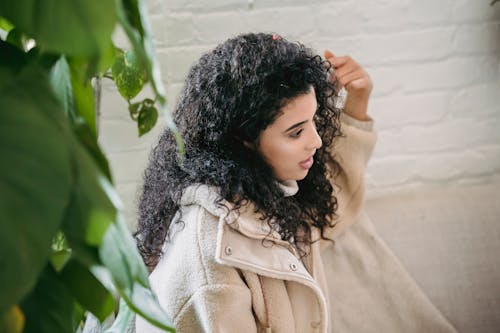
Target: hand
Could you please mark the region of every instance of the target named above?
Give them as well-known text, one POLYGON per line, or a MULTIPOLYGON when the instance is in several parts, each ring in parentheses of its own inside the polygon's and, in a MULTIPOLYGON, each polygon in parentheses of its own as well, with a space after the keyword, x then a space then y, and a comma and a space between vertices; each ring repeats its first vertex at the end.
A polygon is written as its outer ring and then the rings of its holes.
POLYGON ((332 82, 337 82, 340 88, 345 87, 348 93, 346 102, 344 112, 359 120, 369 120, 370 118, 367 114, 368 102, 373 86, 370 77, 362 67, 349 56, 336 56, 327 49, 324 53, 324 57, 332 64, 334 71, 331 78, 332 82))

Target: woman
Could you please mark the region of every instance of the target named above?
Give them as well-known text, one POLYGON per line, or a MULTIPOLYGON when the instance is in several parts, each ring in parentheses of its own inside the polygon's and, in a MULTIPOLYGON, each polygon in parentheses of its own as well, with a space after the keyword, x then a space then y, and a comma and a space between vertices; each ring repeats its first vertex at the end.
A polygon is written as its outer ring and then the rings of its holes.
MULTIPOLYGON (((179 159, 174 137, 166 130, 153 151, 145 176, 145 183, 140 205, 140 221, 136 236, 143 258, 152 271, 150 278, 153 289, 179 332, 454 332, 453 328, 422 294, 377 236, 362 210, 364 186, 363 174, 375 141, 375 135, 367 109, 372 83, 366 72, 350 57, 337 57, 327 50, 322 58, 300 44, 289 42, 277 35, 261 34, 246 34, 228 40, 206 54, 191 68, 174 113, 174 119, 185 143, 185 155, 179 159), (344 86, 348 93, 344 111, 337 107, 337 92, 344 86)), ((137 318, 137 332, 157 332, 146 321, 137 318)))

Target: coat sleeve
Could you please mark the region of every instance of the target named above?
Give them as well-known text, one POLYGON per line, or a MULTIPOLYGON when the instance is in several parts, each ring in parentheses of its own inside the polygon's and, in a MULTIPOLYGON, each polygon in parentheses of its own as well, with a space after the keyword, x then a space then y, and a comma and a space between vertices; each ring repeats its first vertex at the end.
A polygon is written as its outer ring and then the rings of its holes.
POLYGON ((373 121, 360 121, 349 116, 343 113, 341 116, 342 136, 336 138, 329 152, 337 163, 339 169, 332 180, 335 195, 338 201, 336 227, 326 230, 326 236, 333 239, 349 225, 353 223, 356 218, 361 212, 364 198, 365 178, 366 167, 376 142, 376 133, 373 129, 373 121))
MULTIPOLYGON (((182 214, 182 223, 174 223, 171 230, 170 238, 163 248, 163 254, 158 264, 149 277, 152 289, 157 296, 159 302, 171 320, 178 333, 220 333, 230 332, 245 333, 255 333, 257 324, 252 311, 252 304, 251 291, 236 268, 218 263, 215 258, 219 225, 219 217, 212 215, 206 208, 193 203, 195 199, 184 204, 182 214)), ((139 316, 136 320, 136 333, 159 333, 163 331, 154 327, 139 316)), ((204 191, 196 195, 207 195, 204 191)))
POLYGON ((210 285, 202 287, 196 292, 192 296, 179 312, 174 321, 178 333, 196 333, 200 332, 215 333, 257 333, 257 325, 252 310, 250 290, 245 286, 221 284, 222 285, 210 285))

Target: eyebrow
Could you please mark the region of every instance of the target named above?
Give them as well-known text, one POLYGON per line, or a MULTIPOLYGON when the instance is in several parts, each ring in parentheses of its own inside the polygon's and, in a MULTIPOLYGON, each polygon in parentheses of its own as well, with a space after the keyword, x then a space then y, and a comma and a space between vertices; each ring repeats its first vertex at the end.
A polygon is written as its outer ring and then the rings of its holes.
POLYGON ((284 132, 285 133, 304 124, 307 123, 307 120, 303 121, 302 121, 295 124, 286 129, 284 132))

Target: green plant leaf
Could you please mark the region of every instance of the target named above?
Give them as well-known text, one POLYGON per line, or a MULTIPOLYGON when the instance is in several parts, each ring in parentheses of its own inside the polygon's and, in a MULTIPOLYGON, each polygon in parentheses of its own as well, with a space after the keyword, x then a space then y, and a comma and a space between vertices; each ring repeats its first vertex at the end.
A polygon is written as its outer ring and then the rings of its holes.
POLYGON ((116 53, 116 48, 111 41, 103 50, 99 57, 95 57, 90 60, 92 60, 90 68, 91 69, 90 76, 101 76, 105 73, 111 68, 115 61, 116 56, 115 51, 116 53))
POLYGON ((75 118, 74 110, 73 93, 71 83, 71 78, 70 69, 67 61, 65 57, 61 56, 55 63, 50 71, 50 82, 53 88, 55 93, 59 100, 67 116, 71 119, 75 118))
POLYGON ((95 141, 97 140, 96 116, 94 106, 94 98, 93 91, 90 79, 88 77, 88 68, 89 64, 84 58, 70 58, 68 60, 71 76, 71 85, 73 90, 75 113, 79 116, 83 118, 88 125, 90 129, 95 141))
POLYGON ((15 46, 21 50, 25 51, 26 49, 25 47, 27 40, 26 36, 23 35, 19 30, 19 29, 14 28, 9 31, 5 41, 15 46))
POLYGON ((4 17, 23 32, 35 39, 45 52, 62 53, 69 55, 90 55, 101 54, 110 42, 112 33, 116 23, 116 12, 114 0, 104 0, 91 2, 84 0, 63 1, 53 0, 2 0, 0 4, 0 16, 4 17))
POLYGON ((175 332, 170 319, 167 321, 168 316, 165 314, 164 310, 160 307, 157 299, 148 286, 147 288, 139 283, 134 283, 130 298, 125 298, 125 299, 132 310, 154 325, 170 332, 175 332))
POLYGON ((106 289, 112 293, 117 300, 119 296, 119 294, 113 281, 113 278, 109 269, 106 267, 102 265, 90 265, 89 269, 95 277, 99 280, 102 285, 106 287, 106 289))
POLYGON ((50 257, 50 261, 54 269, 59 273, 64 267, 71 257, 72 251, 68 246, 65 235, 59 230, 54 237, 52 241, 51 247, 53 252, 50 257))
POLYGON ((134 319, 134 313, 128 306, 126 302, 122 299, 120 299, 119 311, 117 316, 112 325, 109 329, 105 330, 104 333, 120 333, 127 332, 127 328, 130 323, 130 321, 134 319))
POLYGON ((165 89, 162 80, 158 62, 155 55, 149 20, 147 18, 147 11, 144 6, 142 1, 132 0, 116 0, 117 18, 119 23, 122 27, 127 35, 132 45, 138 59, 146 68, 148 80, 151 84, 161 111, 165 118, 166 125, 172 130, 179 150, 179 161, 181 164, 184 151, 184 144, 180 135, 173 121, 171 113, 167 111, 165 89))
POLYGON ((133 121, 137 121, 139 114, 143 106, 142 100, 141 102, 131 103, 130 103, 128 107, 129 113, 130 116, 133 121))
POLYGON ((75 303, 74 308, 72 321, 73 323, 73 331, 78 333, 82 331, 84 325, 84 321, 86 317, 86 311, 77 303, 75 303))
POLYGON ((169 331, 174 331, 171 324, 170 320, 159 304, 156 298, 150 289, 147 272, 140 256, 136 249, 134 241, 127 228, 119 218, 116 223, 110 226, 106 234, 100 249, 100 256, 105 266, 109 268, 121 297, 133 311, 137 313, 156 326, 169 331))
MULTIPOLYGON (((15 75, 10 71, 1 71, 5 63, 0 63, 0 72, 11 76, 1 76, 0 81, 6 80, 7 84, 0 84, 0 153, 2 161, 0 165, 0 230, 7 231, 0 234, 0 266, 3 270, 0 279, 0 314, 19 301, 34 285, 51 252, 51 242, 62 221, 65 209, 68 204, 72 180, 70 170, 70 153, 66 142, 69 131, 69 127, 61 107, 53 94, 46 73, 36 66, 27 66, 15 75)), ((4 51, 1 43, 0 54, 4 51)))
POLYGON ((71 292, 74 297, 82 306, 88 310, 101 321, 107 318, 112 312, 115 306, 114 300, 112 296, 95 277, 89 270, 88 268, 77 261, 71 260, 64 268, 62 272, 60 273, 61 279, 71 292))
POLYGON ((143 19, 141 11, 139 4, 137 0, 122 0, 124 10, 127 20, 138 32, 143 39, 146 33, 143 26, 143 19))
POLYGON ((101 260, 110 271, 116 283, 117 288, 123 290, 130 290, 134 281, 139 281, 145 285, 149 285, 147 271, 140 256, 136 250, 136 246, 128 230, 123 224, 119 218, 116 223, 110 225, 105 235, 99 251, 101 260))
POLYGON ((13 30, 13 26, 9 21, 2 17, 0 17, 0 29, 6 32, 7 34, 12 28, 13 30))
POLYGON ((91 82, 92 77, 100 75, 108 69, 114 61, 114 46, 110 42, 100 55, 87 57, 76 56, 68 58, 61 56, 52 67, 51 72, 51 82, 66 111, 76 128, 77 133, 83 142, 99 163, 110 180, 111 176, 107 162, 97 147, 97 135, 96 114, 94 102, 94 93, 91 82), (90 131, 88 131, 79 119, 82 118, 90 131), (87 136, 90 132, 91 137, 87 136))
POLYGON ((26 65, 28 61, 27 55, 15 46, 0 39, 0 91, 6 85, 11 85, 12 81, 26 65))
POLYGON ((112 73, 114 80, 119 92, 125 99, 129 100, 135 97, 142 89, 146 82, 147 76, 142 64, 138 61, 134 52, 130 51, 123 52, 123 51, 117 48, 115 61, 112 67, 112 73))
POLYGON ((116 0, 117 14, 118 22, 120 23, 132 44, 135 53, 138 60, 146 70, 148 81, 151 82, 153 89, 160 103, 164 104, 166 100, 164 86, 162 81, 158 62, 155 55, 150 26, 147 16, 147 12, 142 2, 131 0, 116 0))
POLYGON ((60 272, 64 267, 71 257, 72 252, 71 249, 61 249, 63 250, 58 250, 53 252, 50 257, 50 261, 54 269, 58 272, 60 272))
MULTIPOLYGON (((73 257, 88 267, 98 266, 102 264, 99 257, 98 248, 94 245, 88 244, 86 237, 88 227, 87 223, 89 218, 88 210, 91 204, 88 198, 86 198, 84 193, 81 188, 77 185, 73 190, 69 204, 66 211, 62 228, 72 252, 72 257, 73 257)), ((95 231, 89 231, 94 235, 90 238, 96 238, 95 231)))
POLYGON ((148 132, 153 128, 157 121, 158 116, 158 112, 156 108, 153 103, 149 103, 145 100, 144 106, 139 114, 138 119, 138 124, 139 136, 141 136, 148 132))
POLYGON ((75 184, 71 198, 70 204, 68 206, 64 220, 63 229, 71 248, 80 244, 98 247, 101 243, 104 235, 109 225, 115 221, 117 212, 117 207, 121 207, 121 203, 118 196, 107 179, 99 169, 86 149, 75 140, 71 145, 72 149, 73 169, 75 180, 75 184))
POLYGON ((87 123, 82 121, 76 121, 74 125, 74 131, 81 145, 85 147, 85 148, 99 168, 99 169, 107 178, 109 182, 112 182, 112 176, 108 161, 106 157, 102 151, 99 145, 95 139, 91 130, 87 123))
POLYGON ((40 276, 37 284, 33 291, 22 301, 21 307, 26 317, 26 324, 23 333, 42 333, 69 332, 73 331, 73 324, 72 320, 75 302, 69 291, 60 278, 50 265, 47 265, 40 276))
POLYGON ((147 98, 142 101, 134 103, 129 103, 129 113, 132 120, 137 121, 139 137, 150 131, 155 125, 157 121, 158 117, 158 111, 155 106, 155 102, 151 99, 147 98))

